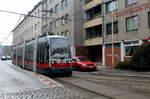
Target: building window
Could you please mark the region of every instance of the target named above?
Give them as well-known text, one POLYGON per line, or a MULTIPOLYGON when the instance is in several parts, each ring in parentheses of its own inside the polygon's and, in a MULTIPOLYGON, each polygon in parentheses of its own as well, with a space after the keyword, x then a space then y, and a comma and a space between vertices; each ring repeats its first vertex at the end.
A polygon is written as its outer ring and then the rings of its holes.
POLYGON ((138 16, 132 16, 134 17, 130 17, 126 19, 126 20, 127 26, 126 24, 127 27, 127 31, 137 30, 138 28, 138 16))
POLYGON ((148 12, 148 25, 150 28, 150 12, 148 12))
POLYGON ((55 23, 55 27, 59 27, 59 20, 56 20, 55 23))
POLYGON ((65 9, 64 8, 68 7, 69 3, 69 0, 62 0, 61 3, 61 9, 65 9))
POLYGON ((86 4, 92 1, 93 0, 84 0, 85 5, 86 4))
POLYGON ((59 5, 58 3, 55 7, 55 13, 58 14, 59 9, 59 5))
POLYGON ((61 3, 61 9, 64 9, 65 7, 65 0, 62 0, 61 3))
POLYGON ((68 2, 69 4, 68 0, 65 0, 65 7, 68 7, 68 2))
POLYGON ((53 0, 49 0, 49 1, 51 4, 53 0))
POLYGON ((66 32, 61 32, 61 35, 67 37, 69 37, 69 31, 64 31, 66 32))
POLYGON ((113 11, 118 9, 118 1, 117 0, 113 0, 106 3, 106 12, 109 13, 113 11))
MULTIPOLYGON (((54 11, 52 7, 50 10, 49 16, 53 16, 54 11)), ((56 9, 55 8, 55 10, 56 10, 56 9)))
POLYGON ((96 17, 100 16, 102 11, 101 10, 101 5, 99 5, 97 6, 92 8, 86 11, 86 17, 89 21, 90 20, 96 17))
POLYGON ((47 10, 47 1, 44 1, 42 6, 43 10, 47 10))
POLYGON ((35 31, 37 28, 37 24, 35 24, 35 31))
POLYGON ((126 5, 131 5, 132 4, 137 3, 137 0, 126 0, 126 5))
POLYGON ((38 18, 40 15, 40 10, 38 8, 38 18))
POLYGON ((65 17, 65 22, 66 24, 69 23, 69 14, 66 14, 65 17))
POLYGON ((88 39, 100 37, 102 36, 102 25, 98 25, 98 26, 91 27, 86 29, 85 32, 86 30, 86 34, 85 37, 86 35, 85 39, 88 39))
MULTIPOLYGON (((112 34, 112 23, 108 23, 107 25, 106 23, 106 33, 108 34, 112 34)), ((113 23, 113 33, 118 33, 118 22, 116 21, 114 22, 113 23)))
POLYGON ((137 46, 126 46, 125 49, 125 56, 132 56, 133 52, 136 50, 137 46))
POLYGON ((65 23, 65 16, 62 16, 61 19, 61 24, 64 25, 65 23))
POLYGON ((50 31, 52 31, 53 27, 53 22, 51 22, 50 21, 49 26, 50 31))

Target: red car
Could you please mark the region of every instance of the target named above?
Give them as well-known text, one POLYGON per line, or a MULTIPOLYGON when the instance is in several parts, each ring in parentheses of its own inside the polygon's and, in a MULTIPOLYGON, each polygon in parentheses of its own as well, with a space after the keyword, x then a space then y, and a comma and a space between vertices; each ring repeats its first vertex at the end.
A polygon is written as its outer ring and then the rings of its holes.
POLYGON ((87 58, 83 56, 76 56, 72 58, 73 67, 76 68, 78 68, 80 70, 96 70, 96 63, 95 63, 91 61, 87 58))

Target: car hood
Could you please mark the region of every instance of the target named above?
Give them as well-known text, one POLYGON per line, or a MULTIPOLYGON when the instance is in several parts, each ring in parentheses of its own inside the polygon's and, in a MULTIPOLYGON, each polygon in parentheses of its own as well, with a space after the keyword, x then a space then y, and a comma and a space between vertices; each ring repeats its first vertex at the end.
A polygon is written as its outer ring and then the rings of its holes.
POLYGON ((88 64, 95 65, 95 63, 88 61, 83 61, 81 62, 77 62, 80 64, 88 64))

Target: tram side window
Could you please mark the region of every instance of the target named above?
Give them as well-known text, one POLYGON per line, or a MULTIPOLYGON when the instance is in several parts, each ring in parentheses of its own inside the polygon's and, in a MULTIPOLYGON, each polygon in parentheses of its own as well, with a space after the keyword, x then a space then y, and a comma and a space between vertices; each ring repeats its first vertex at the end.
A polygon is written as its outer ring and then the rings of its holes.
POLYGON ((49 63, 49 49, 45 44, 45 51, 46 49, 45 55, 46 59, 46 63, 49 63))
POLYGON ((48 53, 49 52, 47 47, 46 46, 45 42, 40 42, 42 43, 38 43, 37 56, 37 62, 44 63, 48 63, 49 56, 48 53))
POLYGON ((30 61, 30 58, 29 60, 30 56, 30 50, 29 52, 30 48, 28 44, 26 47, 26 54, 25 59, 26 61, 30 61))
POLYGON ((13 55, 13 59, 16 59, 16 50, 14 49, 13 55))
POLYGON ((38 44, 38 53, 37 51, 38 55, 37 58, 38 60, 37 61, 41 63, 44 63, 44 51, 42 50, 44 50, 43 46, 43 42, 39 43, 38 44))
POLYGON ((29 61, 33 61, 33 44, 29 45, 26 46, 26 51, 25 60, 29 61))

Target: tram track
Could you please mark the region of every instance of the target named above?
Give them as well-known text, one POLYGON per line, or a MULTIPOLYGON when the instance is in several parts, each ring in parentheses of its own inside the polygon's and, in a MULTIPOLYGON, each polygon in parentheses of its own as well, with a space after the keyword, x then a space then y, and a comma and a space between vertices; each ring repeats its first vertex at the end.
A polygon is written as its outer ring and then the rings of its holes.
POLYGON ((92 80, 93 81, 92 79, 101 80, 105 80, 110 81, 108 80, 115 81, 120 81, 127 82, 140 83, 145 83, 146 85, 146 83, 149 84, 150 84, 150 79, 145 79, 141 78, 143 79, 139 78, 141 79, 137 78, 139 79, 135 78, 127 77, 121 76, 123 77, 117 76, 111 76, 111 79, 110 76, 106 75, 102 77, 95 77, 83 76, 85 77, 73 76, 75 77, 87 80, 88 78, 88 80, 92 80), (110 78, 105 78, 106 76, 110 78), (112 77, 116 77, 117 78, 112 78, 112 77))
MULTIPOLYGON (((114 84, 114 86, 105 82, 105 80, 104 82, 102 78, 101 80, 102 82, 97 81, 96 78, 92 79, 91 77, 86 77, 82 75, 82 77, 79 77, 75 75, 71 76, 73 77, 67 78, 56 78, 57 81, 61 83, 64 82, 62 83, 66 83, 73 86, 86 90, 93 93, 107 97, 110 99, 113 99, 117 97, 115 96, 122 96, 131 94, 135 93, 141 95, 147 95, 149 98, 149 93, 147 92, 145 92, 141 90, 132 89, 128 87, 123 88, 118 86, 118 84, 114 84), (95 89, 90 86, 94 86, 97 85, 97 87, 95 89), (114 91, 115 95, 111 95, 109 94, 113 93, 114 91), (107 89, 108 88, 107 92, 108 92, 107 94, 105 89, 107 89), (109 90, 110 89, 112 90, 109 90)), ((123 81, 122 79, 121 84, 123 81)), ((123 86, 125 82, 126 83, 125 81, 123 84, 123 86)), ((119 79, 118 81, 120 81, 119 79)), ((146 83, 147 85, 147 82, 146 83)))
POLYGON ((100 84, 108 86, 117 87, 123 89, 135 91, 141 92, 148 93, 150 92, 150 78, 143 78, 139 77, 141 78, 130 76, 132 77, 127 76, 123 76, 111 75, 113 76, 109 75, 100 75, 99 73, 99 75, 91 73, 83 73, 80 75, 76 75, 78 74, 73 75, 73 77, 83 79, 83 80, 98 84, 100 84))
MULTIPOLYGON (((70 83, 70 82, 61 79, 61 78, 56 78, 54 80, 64 85, 66 85, 69 86, 69 88, 75 87, 74 88, 77 88, 81 90, 84 90, 85 92, 88 92, 88 93, 95 94, 96 96, 94 99, 115 99, 113 97, 108 96, 95 91, 93 91, 78 85, 75 85, 76 84, 70 83), (99 98, 97 96, 98 96, 102 98, 99 98)), ((75 78, 75 77, 72 77, 72 78, 75 78)), ((92 99, 93 99, 93 98, 92 99)))

